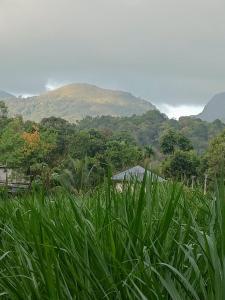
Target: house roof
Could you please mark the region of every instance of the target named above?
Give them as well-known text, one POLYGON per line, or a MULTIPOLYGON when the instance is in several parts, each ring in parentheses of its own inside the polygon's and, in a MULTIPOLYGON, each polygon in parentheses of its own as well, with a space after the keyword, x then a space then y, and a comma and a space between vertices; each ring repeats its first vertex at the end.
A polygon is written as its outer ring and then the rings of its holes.
MULTIPOLYGON (((129 181, 133 179, 137 179, 140 181, 142 181, 145 173, 145 169, 143 167, 139 166, 135 166, 135 167, 128 169, 124 171, 113 176, 112 179, 114 181, 122 181, 126 180, 129 181)), ((150 176, 154 177, 156 179, 161 182, 166 180, 155 174, 149 170, 147 170, 147 175, 150 176)))

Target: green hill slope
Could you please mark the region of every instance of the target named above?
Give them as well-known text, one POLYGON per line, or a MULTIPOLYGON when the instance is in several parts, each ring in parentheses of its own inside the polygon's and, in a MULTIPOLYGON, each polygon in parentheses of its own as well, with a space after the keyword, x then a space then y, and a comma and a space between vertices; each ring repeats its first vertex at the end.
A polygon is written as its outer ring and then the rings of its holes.
POLYGON ((37 121, 39 121, 43 118, 54 116, 63 118, 71 122, 75 122, 88 115, 91 116, 105 115, 118 116, 129 116, 135 114, 139 115, 150 110, 156 109, 151 103, 142 99, 136 97, 129 93, 121 91, 116 91, 104 89, 88 84, 71 84, 55 90, 41 94, 42 95, 24 99, 7 99, 6 103, 9 109, 10 115, 22 115, 26 119, 37 121))

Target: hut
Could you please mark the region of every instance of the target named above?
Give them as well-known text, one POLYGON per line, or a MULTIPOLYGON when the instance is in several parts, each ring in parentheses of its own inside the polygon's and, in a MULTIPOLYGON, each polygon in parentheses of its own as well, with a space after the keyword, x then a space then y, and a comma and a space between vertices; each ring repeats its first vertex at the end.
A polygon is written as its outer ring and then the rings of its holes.
POLYGON ((30 178, 29 176, 25 176, 19 169, 15 169, 9 168, 3 165, 0 165, 0 186, 8 187, 9 189, 13 190, 22 189, 20 188, 24 189, 28 188, 30 185, 30 178))
POLYGON ((122 190, 124 181, 125 182, 129 182, 133 180, 138 180, 136 181, 142 182, 144 177, 145 172, 147 172, 147 176, 153 178, 151 179, 156 180, 159 182, 163 182, 167 181, 163 178, 157 175, 151 171, 149 170, 146 171, 144 168, 138 165, 134 167, 133 167, 122 172, 114 175, 113 177, 112 175, 112 181, 116 183, 117 190, 122 190))
POLYGON ((5 184, 7 181, 8 176, 7 172, 7 168, 4 166, 0 165, 0 184, 5 184))

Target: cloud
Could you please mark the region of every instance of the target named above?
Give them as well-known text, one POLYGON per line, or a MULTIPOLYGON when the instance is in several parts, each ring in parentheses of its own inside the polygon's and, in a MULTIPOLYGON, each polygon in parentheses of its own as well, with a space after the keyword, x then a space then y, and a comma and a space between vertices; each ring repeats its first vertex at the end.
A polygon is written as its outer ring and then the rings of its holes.
POLYGON ((225 17, 225 2, 221 0, 191 0, 187 1, 173 0, 168 1, 164 0, 0 0, 0 88, 17 93, 24 91, 28 93, 38 93, 45 90, 48 79, 52 78, 57 82, 92 82, 104 87, 116 87, 127 90, 159 103, 180 104, 201 104, 206 102, 213 94, 224 90, 225 64, 224 56, 225 44, 225 29, 223 25, 225 17))
POLYGON ((165 113, 169 118, 179 119, 182 116, 190 116, 199 114, 203 110, 204 106, 198 105, 184 105, 174 106, 166 104, 159 104, 161 105, 157 105, 157 106, 161 112, 165 113))
POLYGON ((45 88, 47 91, 51 91, 59 88, 67 84, 69 84, 69 82, 58 82, 52 79, 48 79, 47 84, 46 82, 45 88))
POLYGON ((24 99, 25 99, 35 96, 37 96, 37 94, 29 94, 24 93, 24 94, 17 95, 15 96, 20 97, 24 99))

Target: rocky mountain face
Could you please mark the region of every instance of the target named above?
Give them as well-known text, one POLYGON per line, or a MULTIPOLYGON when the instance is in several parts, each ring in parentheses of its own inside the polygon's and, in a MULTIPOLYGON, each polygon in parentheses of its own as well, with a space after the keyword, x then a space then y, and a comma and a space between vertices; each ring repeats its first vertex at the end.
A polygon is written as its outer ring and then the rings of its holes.
POLYGON ((55 90, 44 93, 38 96, 27 98, 26 99, 13 97, 4 99, 6 104, 8 107, 10 115, 22 115, 26 119, 37 121, 39 121, 43 118, 54 116, 63 118, 71 122, 75 122, 86 116, 110 115, 113 116, 130 116, 134 114, 140 115, 147 111, 156 109, 154 105, 147 101, 140 98, 136 97, 129 93, 121 91, 117 91, 99 88, 99 87, 87 84, 70 84, 55 90))
POLYGON ((214 96, 205 107, 203 111, 197 117, 205 121, 212 122, 216 120, 217 119, 222 120, 220 121, 225 122, 225 92, 223 93, 221 93, 214 96))

